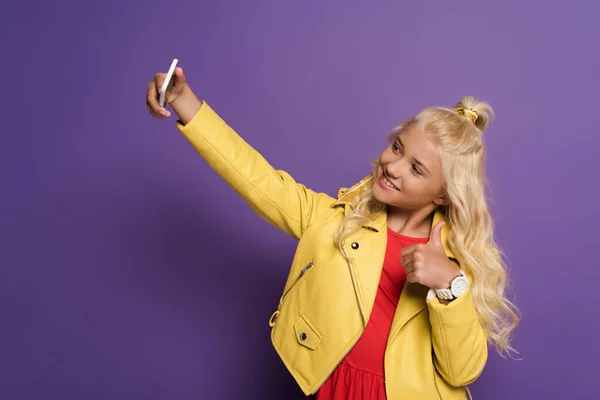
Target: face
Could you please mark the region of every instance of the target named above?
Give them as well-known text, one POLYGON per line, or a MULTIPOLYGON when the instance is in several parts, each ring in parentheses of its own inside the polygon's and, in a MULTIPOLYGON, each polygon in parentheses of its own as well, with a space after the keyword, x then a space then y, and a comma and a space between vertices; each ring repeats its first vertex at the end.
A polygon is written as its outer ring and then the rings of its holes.
POLYGON ((409 126, 398 135, 395 141, 382 152, 380 156, 372 192, 377 200, 390 206, 407 211, 417 210, 434 202, 438 205, 447 204, 442 195, 443 179, 441 161, 435 147, 423 133, 414 127, 409 126))

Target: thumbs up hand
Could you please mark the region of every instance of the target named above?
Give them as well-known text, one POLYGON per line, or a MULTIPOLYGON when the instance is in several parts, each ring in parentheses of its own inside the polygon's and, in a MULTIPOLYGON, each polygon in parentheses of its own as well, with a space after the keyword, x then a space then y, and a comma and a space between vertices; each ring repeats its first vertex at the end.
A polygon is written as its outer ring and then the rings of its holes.
POLYGON ((407 277, 407 281, 421 284, 434 289, 444 289, 449 288, 451 282, 461 271, 450 261, 446 255, 442 245, 441 232, 444 222, 439 222, 433 227, 431 239, 429 244, 417 244, 405 247, 401 252, 402 259, 401 263, 405 270, 407 277))

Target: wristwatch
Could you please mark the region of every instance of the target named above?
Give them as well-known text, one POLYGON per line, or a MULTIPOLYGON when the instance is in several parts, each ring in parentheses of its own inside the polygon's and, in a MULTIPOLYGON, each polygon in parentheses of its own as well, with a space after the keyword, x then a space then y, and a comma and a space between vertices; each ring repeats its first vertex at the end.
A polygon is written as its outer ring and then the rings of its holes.
POLYGON ((439 299, 449 300, 453 300, 457 298, 461 295, 467 290, 469 282, 464 271, 460 270, 460 272, 451 282, 449 288, 443 289, 435 289, 434 291, 439 299))

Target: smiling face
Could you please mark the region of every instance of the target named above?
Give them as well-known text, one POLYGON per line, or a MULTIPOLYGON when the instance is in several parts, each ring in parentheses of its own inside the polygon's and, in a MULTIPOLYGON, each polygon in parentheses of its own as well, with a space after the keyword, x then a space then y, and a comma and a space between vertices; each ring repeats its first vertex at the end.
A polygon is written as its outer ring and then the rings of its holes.
POLYGON ((418 210, 432 203, 439 205, 446 204, 443 195, 443 178, 441 161, 436 148, 423 132, 412 126, 406 126, 396 138, 394 142, 381 153, 372 190, 373 195, 377 200, 390 206, 405 211, 411 211, 418 210))

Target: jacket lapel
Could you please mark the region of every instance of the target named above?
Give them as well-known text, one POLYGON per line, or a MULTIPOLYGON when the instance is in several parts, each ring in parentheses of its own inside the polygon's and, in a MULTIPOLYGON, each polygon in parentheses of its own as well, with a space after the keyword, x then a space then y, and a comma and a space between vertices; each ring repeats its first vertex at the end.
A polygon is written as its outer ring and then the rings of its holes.
POLYGON ((382 212, 376 217, 373 222, 365 226, 359 231, 348 237, 345 241, 344 246, 344 250, 351 259, 348 263, 350 270, 353 283, 365 327, 376 297, 376 295, 383 264, 387 242, 386 219, 386 213, 382 212), (358 244, 357 248, 353 248, 353 244, 358 244))
MULTIPOLYGON (((348 255, 354 258, 349 264, 355 290, 365 325, 376 295, 384 259, 387 242, 387 214, 384 210, 370 224, 346 239, 344 250, 348 255), (356 251, 351 247, 354 242, 358 243, 359 247, 356 251)), ((390 339, 394 337, 408 321, 426 307, 426 298, 429 288, 416 283, 406 282, 399 301, 391 328, 390 339)), ((338 199, 331 206, 344 206, 347 213, 355 207, 364 191, 371 183, 373 175, 369 174, 349 188, 341 188, 338 193, 338 199)), ((449 258, 457 259, 448 244, 449 227, 443 212, 439 209, 434 212, 432 227, 441 221, 446 222, 441 231, 442 243, 446 254, 449 258)))

